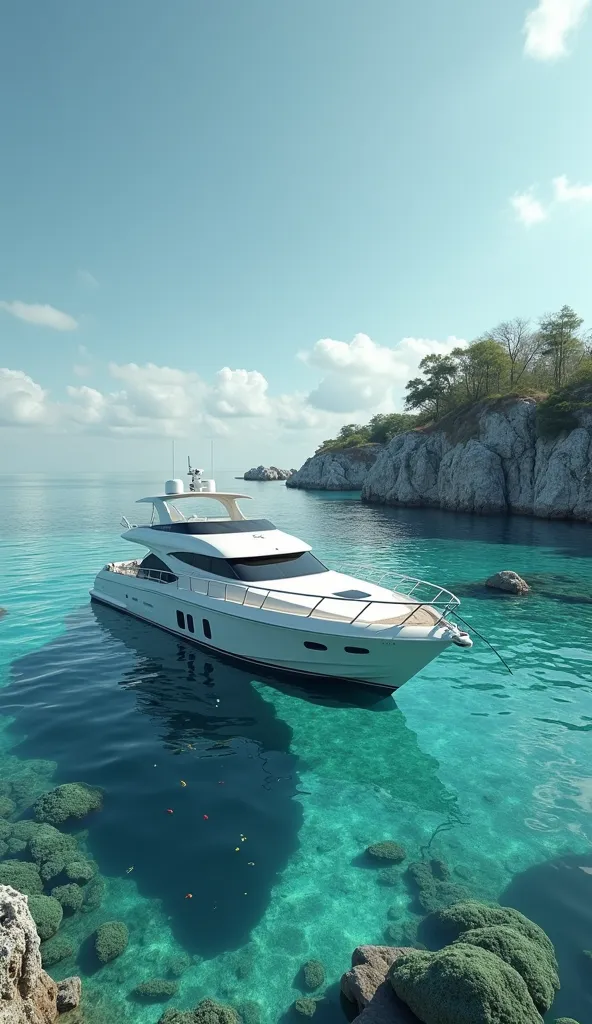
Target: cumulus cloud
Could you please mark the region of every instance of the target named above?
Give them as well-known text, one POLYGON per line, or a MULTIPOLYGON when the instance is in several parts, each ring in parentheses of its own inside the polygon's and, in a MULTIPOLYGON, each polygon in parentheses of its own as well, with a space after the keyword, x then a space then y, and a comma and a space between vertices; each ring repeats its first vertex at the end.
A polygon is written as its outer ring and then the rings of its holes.
POLYGON ((548 213, 541 203, 534 197, 531 192, 518 193, 511 198, 511 204, 516 213, 517 219, 526 226, 530 227, 547 219, 548 213))
POLYGON ((208 396, 208 406, 215 415, 227 417, 237 417, 252 416, 257 417, 270 415, 271 407, 267 393, 269 385, 265 377, 259 371, 249 371, 242 369, 233 370, 228 367, 223 367, 216 375, 214 387, 208 396))
POLYGON ((29 304, 18 300, 10 301, 0 300, 0 308, 16 318, 33 325, 47 327, 60 331, 68 331, 75 330, 78 326, 78 322, 70 315, 59 310, 49 304, 29 304))
POLYGON ((538 6, 527 13, 524 25, 525 41, 524 48, 527 55, 535 59, 546 61, 557 59, 567 54, 567 39, 581 24, 591 0, 539 0, 538 6))
POLYGON ((445 354, 466 343, 454 337, 441 341, 408 337, 393 347, 380 345, 364 334, 357 334, 350 343, 329 339, 320 339, 310 351, 300 353, 300 358, 310 366, 324 371, 324 375, 317 387, 308 395, 308 404, 313 408, 333 413, 376 412, 401 401, 405 382, 417 372, 418 364, 425 355, 433 353, 445 354))
POLYGON ((0 368, 0 425, 35 426, 49 421, 49 410, 46 393, 43 388, 22 371, 5 368, 0 368))
POLYGON ((588 202, 592 201, 592 185, 570 185, 567 176, 562 175, 553 179, 553 184, 555 195, 555 199, 559 202, 588 202))

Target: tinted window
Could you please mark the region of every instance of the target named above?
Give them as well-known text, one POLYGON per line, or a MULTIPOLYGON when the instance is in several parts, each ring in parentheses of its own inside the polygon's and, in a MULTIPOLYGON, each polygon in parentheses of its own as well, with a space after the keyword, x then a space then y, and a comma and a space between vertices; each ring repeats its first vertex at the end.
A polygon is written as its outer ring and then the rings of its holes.
POLYGON ((180 629, 185 629, 185 622, 184 613, 178 609, 176 612, 177 623, 180 629))
POLYGON ((189 632, 194 633, 194 622, 193 617, 191 614, 187 614, 187 627, 189 631, 189 632))
POLYGON ((160 559, 155 555, 151 553, 144 558, 141 563, 137 574, 139 578, 146 578, 158 582, 168 583, 177 581, 177 576, 171 572, 168 566, 160 559))
POLYGON ((254 582, 289 578, 316 574, 328 571, 326 567, 310 552, 240 559, 228 560, 238 578, 246 582, 254 582))
POLYGON ((211 635, 211 630, 209 622, 207 619, 203 619, 202 622, 203 630, 204 634, 207 639, 211 639, 212 633, 211 635))
POLYGON ((226 578, 236 579, 236 575, 230 565, 225 559, 208 556, 191 552, 171 552, 170 556, 175 558, 195 568, 208 573, 226 578))

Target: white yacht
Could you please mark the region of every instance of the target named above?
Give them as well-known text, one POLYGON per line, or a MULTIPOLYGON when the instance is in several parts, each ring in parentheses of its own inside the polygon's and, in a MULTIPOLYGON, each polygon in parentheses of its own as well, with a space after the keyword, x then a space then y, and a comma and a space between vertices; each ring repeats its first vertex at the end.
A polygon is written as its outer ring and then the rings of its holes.
POLYGON ((142 559, 107 564, 97 575, 90 597, 157 626, 209 649, 257 665, 293 673, 359 682, 394 691, 450 646, 472 647, 470 636, 447 618, 461 602, 445 588, 400 574, 376 584, 327 567, 312 553, 310 545, 277 529, 268 519, 247 519, 237 503, 250 495, 215 491, 214 480, 202 481, 201 470, 190 469, 190 489, 186 492, 182 480, 167 480, 163 493, 138 500, 153 505, 151 524, 134 526, 124 519, 122 537, 148 550, 142 559), (199 502, 211 515, 192 509, 199 502))

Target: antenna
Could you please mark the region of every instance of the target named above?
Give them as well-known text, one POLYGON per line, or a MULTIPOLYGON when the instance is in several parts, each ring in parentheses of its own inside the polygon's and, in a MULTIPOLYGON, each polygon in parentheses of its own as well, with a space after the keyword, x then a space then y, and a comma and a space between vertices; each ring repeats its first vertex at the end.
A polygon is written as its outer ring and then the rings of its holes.
POLYGON ((172 474, 173 480, 175 477, 175 441, 173 437, 172 442, 172 474))
POLYGON ((211 478, 214 478, 214 440, 212 437, 211 442, 211 478))

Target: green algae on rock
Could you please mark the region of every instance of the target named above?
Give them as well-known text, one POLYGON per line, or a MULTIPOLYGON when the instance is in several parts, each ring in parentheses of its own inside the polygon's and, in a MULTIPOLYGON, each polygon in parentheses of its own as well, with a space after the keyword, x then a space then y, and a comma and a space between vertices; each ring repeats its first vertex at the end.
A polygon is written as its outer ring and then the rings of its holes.
POLYGON ((175 977, 181 977, 185 972, 191 968, 192 964, 192 960, 190 956, 182 950, 173 958, 168 967, 168 973, 175 977))
POLYGON ((534 1003, 542 1016, 549 1009, 560 986, 557 972, 542 946, 510 926, 494 925, 462 933, 457 942, 474 945, 494 953, 517 971, 526 983, 534 1003))
POLYGON ((209 998, 205 998, 192 1010, 181 1011, 173 1008, 166 1010, 159 1019, 158 1024, 240 1024, 240 1019, 238 1014, 232 1007, 219 1003, 209 998))
POLYGON ((432 913, 424 920, 424 926, 436 928, 444 940, 450 942, 455 940, 464 932, 476 929, 498 925, 511 927, 539 945, 557 972, 557 964, 554 948, 546 933, 535 923, 513 908, 471 900, 465 900, 432 913))
POLYGON ((240 1004, 238 1008, 239 1015, 243 1023, 244 1024, 260 1024, 261 1020, 261 1007, 259 1003, 255 1001, 249 1000, 240 1004))
POLYGON ((400 863, 406 858, 406 851, 402 845, 394 841, 389 840, 376 843, 367 847, 366 853, 370 858, 381 861, 389 861, 395 863, 400 863))
POLYGON ((95 950, 98 958, 102 963, 106 963, 120 956, 125 950, 128 944, 129 936, 127 926, 122 922, 116 922, 103 923, 97 930, 95 937, 95 950))
POLYGON ((43 893, 43 883, 36 865, 31 863, 17 860, 5 860, 0 863, 0 885, 10 886, 24 895, 29 896, 37 895, 43 893))
POLYGON ((153 978, 140 983, 133 989, 132 994, 135 997, 143 1000, 157 1002, 167 1000, 176 994, 178 990, 178 982, 160 978, 153 978))
POLYGON ((103 798, 102 791, 79 782, 77 783, 67 783, 59 786, 38 798, 33 805, 33 810, 37 821, 57 825, 62 824, 72 818, 79 819, 86 817, 91 811, 98 810, 102 807, 103 798))
POLYGON ((63 914, 63 909, 59 901, 51 896, 40 894, 38 895, 29 896, 28 900, 29 910, 34 921, 39 937, 43 941, 48 940, 54 936, 58 930, 62 922, 63 914))
POLYGON ((44 967, 50 967, 74 955, 74 947, 67 938, 58 935, 55 936, 41 944, 41 951, 42 963, 44 967))
POLYGON ((411 884, 411 889, 423 911, 428 914, 456 903, 467 900, 469 894, 466 888, 450 881, 450 873, 442 860, 417 861, 409 865, 405 876, 411 884))
POLYGON ((296 1012, 305 1017, 311 1017, 315 1014, 317 1007, 317 1002, 311 998, 300 998, 295 1001, 293 1005, 296 1012))
POLYGON ((313 959, 306 962, 303 966, 302 971, 305 988, 311 991, 317 989, 323 985, 325 981, 325 972, 324 965, 318 960, 313 959))
POLYGON ((69 861, 65 866, 65 873, 67 878, 74 882, 80 882, 84 883, 89 881, 95 875, 96 869, 96 865, 92 862, 82 858, 69 861))
POLYGON ((0 818, 8 818, 14 813, 15 809, 15 803, 10 797, 0 794, 0 818))
POLYGON ((494 1021, 500 1024, 541 1024, 541 1018, 533 1003, 524 979, 497 955, 479 947, 458 943, 436 952, 420 951, 396 960, 389 972, 389 979, 395 992, 424 1024, 490 1024, 494 1021))
POLYGON ((81 910, 85 913, 100 908, 105 890, 105 882, 101 876, 95 875, 91 881, 86 885, 83 891, 84 895, 84 900, 81 910))
POLYGON ((567 1018, 563 1017, 561 1018, 557 1018, 554 1022, 554 1024, 578 1024, 580 1023, 571 1018, 567 1018))
POLYGON ((69 883, 64 885, 58 886, 51 890, 51 896, 60 902, 64 911, 74 913, 82 908, 84 897, 84 893, 80 886, 75 883, 69 883))
POLYGON ((78 852, 77 842, 72 836, 64 834, 52 825, 45 823, 38 824, 32 822, 28 823, 22 823, 32 826, 27 832, 29 849, 32 859, 40 864, 48 860, 53 860, 61 858, 65 861, 69 856, 72 860, 78 852))

